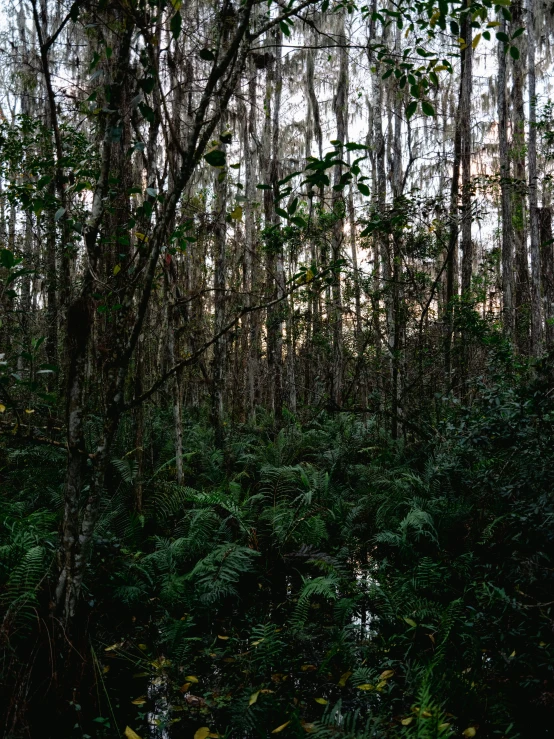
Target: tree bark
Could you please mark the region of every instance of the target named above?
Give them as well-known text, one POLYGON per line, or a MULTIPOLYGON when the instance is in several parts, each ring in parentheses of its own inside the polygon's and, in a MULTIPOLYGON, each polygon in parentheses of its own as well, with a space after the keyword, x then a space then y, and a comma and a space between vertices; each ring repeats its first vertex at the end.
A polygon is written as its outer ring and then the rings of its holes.
POLYGON ((542 308, 539 230, 537 157, 536 130, 536 83, 535 60, 535 44, 536 24, 534 0, 528 0, 528 22, 527 26, 528 42, 528 80, 529 114, 528 150, 530 246, 531 268, 531 354, 538 357, 542 351, 543 336, 542 325, 542 308))

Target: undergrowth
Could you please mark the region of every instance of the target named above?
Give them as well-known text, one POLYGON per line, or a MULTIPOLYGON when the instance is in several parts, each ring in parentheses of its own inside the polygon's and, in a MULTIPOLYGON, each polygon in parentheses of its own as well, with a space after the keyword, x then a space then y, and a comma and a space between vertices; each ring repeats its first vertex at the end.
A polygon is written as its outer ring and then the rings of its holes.
MULTIPOLYGON (((151 408, 147 443, 153 463, 143 481, 143 512, 132 512, 136 467, 129 455, 131 432, 123 428, 97 531, 81 617, 89 624, 89 659, 97 676, 88 705, 76 705, 74 736, 117 737, 129 725, 140 737, 192 737, 201 726, 226 739, 265 737, 278 730, 285 737, 352 738, 519 737, 548 736, 548 718, 554 709, 553 582, 553 407, 547 384, 539 373, 525 384, 503 376, 476 382, 466 406, 441 399, 442 417, 429 440, 393 442, 372 417, 321 415, 304 425, 290 415, 278 434, 262 415, 257 426, 231 428, 222 449, 216 447, 211 429, 201 421, 186 423, 184 442, 185 487, 175 485, 169 417, 151 408)), ((3 700, 9 716, 16 690, 45 691, 45 682, 20 667, 23 654, 30 659, 47 626, 55 578, 63 460, 61 450, 4 442, 1 449, 0 552, 3 700)), ((8 723, 5 736, 25 736, 29 728, 8 723)))

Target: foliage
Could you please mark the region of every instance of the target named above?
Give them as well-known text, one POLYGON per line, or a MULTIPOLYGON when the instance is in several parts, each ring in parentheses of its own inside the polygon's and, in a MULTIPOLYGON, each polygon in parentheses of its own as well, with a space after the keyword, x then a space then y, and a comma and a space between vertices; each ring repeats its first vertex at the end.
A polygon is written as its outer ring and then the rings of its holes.
MULTIPOLYGON (((391 442, 373 418, 320 415, 302 427, 294 417, 275 435, 270 424, 233 428, 220 454, 202 422, 188 422, 183 443, 187 488, 174 485, 170 466, 162 461, 145 486, 146 511, 141 521, 129 520, 125 499, 133 484, 133 466, 124 462, 125 434, 120 435, 115 494, 105 500, 87 583, 89 624, 103 684, 96 713, 106 717, 110 701, 117 726, 132 725, 140 736, 162 736, 146 722, 153 717, 175 737, 189 737, 204 724, 226 738, 262 736, 286 723, 283 736, 364 737, 445 737, 476 728, 482 737, 523 737, 537 731, 552 710, 552 422, 554 417, 546 365, 527 377, 507 371, 503 348, 491 353, 488 374, 474 382, 472 402, 464 406, 443 397, 441 418, 432 437, 424 442, 391 442)), ((45 447, 2 448, 4 475, 0 553, 5 647, 15 653, 23 647, 49 586, 60 500, 55 482, 58 454, 45 447), (41 458, 41 465, 30 470, 32 458, 41 458), (45 509, 45 489, 52 503, 45 509)), ((163 461, 162 423, 152 425, 152 445, 163 461)), ((106 737, 106 723, 91 722, 87 734, 106 737)))

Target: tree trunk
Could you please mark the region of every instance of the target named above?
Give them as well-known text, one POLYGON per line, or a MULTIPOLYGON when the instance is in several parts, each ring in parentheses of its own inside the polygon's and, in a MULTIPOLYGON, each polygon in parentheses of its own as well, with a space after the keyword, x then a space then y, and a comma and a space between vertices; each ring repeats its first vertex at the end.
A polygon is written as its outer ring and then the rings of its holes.
MULTIPOLYGON (((526 156, 524 90, 525 46, 520 44, 521 59, 512 61, 513 86, 512 91, 512 137, 511 156, 513 164, 512 207, 512 218, 514 245, 514 300, 516 345, 520 353, 525 354, 529 349, 529 317, 530 291, 527 249, 526 204, 527 181, 526 176, 526 156)), ((511 32, 515 31, 524 24, 522 4, 522 0, 516 0, 511 7, 513 20, 511 26, 511 32)))
MULTIPOLYGON (((508 148, 507 118, 506 81, 506 55, 503 42, 498 44, 498 97, 497 101, 499 128, 499 151, 501 186, 502 236, 502 247, 501 251, 502 261, 503 326, 505 336, 513 343, 515 336, 514 285, 513 270, 514 266, 513 251, 511 201, 510 182, 510 166, 508 148)), ((506 22, 503 18, 501 22, 501 31, 506 33, 506 22)))
POLYGON ((528 42, 528 84, 529 106, 528 158, 529 180, 529 211, 530 233, 531 281, 531 352, 533 356, 539 356, 542 351, 542 311, 540 251, 539 230, 537 157, 536 144, 536 84, 535 61, 535 28, 536 22, 534 4, 534 0, 528 0, 528 22, 527 26, 528 42))

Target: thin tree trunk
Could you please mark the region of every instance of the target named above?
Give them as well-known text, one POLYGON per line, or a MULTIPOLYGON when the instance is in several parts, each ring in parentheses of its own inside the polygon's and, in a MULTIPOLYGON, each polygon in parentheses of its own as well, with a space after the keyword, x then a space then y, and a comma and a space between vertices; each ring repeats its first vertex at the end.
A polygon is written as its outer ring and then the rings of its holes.
POLYGON ((536 83, 535 60, 535 42, 536 24, 534 0, 528 0, 528 22, 527 26, 528 42, 528 83, 529 105, 528 157, 529 179, 529 211, 530 233, 531 281, 531 354, 538 357, 542 350, 542 341, 541 280, 538 201, 537 190, 538 185, 537 164, 536 123, 536 83))
MULTIPOLYGON (((342 392, 344 369, 342 298, 340 270, 336 268, 333 275, 332 292, 332 313, 333 357, 331 375, 330 398, 335 407, 340 408, 342 404, 342 392)), ((336 122, 337 139, 344 147, 348 137, 348 65, 347 42, 345 27, 345 11, 341 10, 339 25, 337 36, 338 42, 339 69, 336 90, 333 104, 336 122)), ((341 259, 344 236, 344 224, 345 204, 342 190, 333 190, 333 210, 335 220, 332 237, 332 259, 334 263, 341 259)), ((335 167, 334 185, 338 186, 343 173, 343 166, 340 164, 335 167)))
POLYGON ((471 18, 468 12, 464 25, 464 40, 465 38, 463 85, 461 92, 460 104, 463 112, 460 116, 459 120, 461 128, 461 158, 462 180, 462 211, 461 246, 462 252, 461 291, 464 296, 469 296, 471 285, 473 262, 472 222, 471 179, 471 130, 472 74, 472 59, 473 55, 471 18))
MULTIPOLYGON (((525 110, 523 97, 526 50, 524 44, 520 43, 520 59, 512 62, 513 87, 512 92, 512 137, 511 156, 513 164, 512 207, 512 218, 514 245, 514 284, 516 345, 521 354, 525 354, 529 348, 529 315, 530 295, 529 272, 527 249, 526 204, 527 181, 526 172, 525 110)), ((516 0, 511 7, 513 20, 510 28, 513 32, 524 24, 523 16, 522 0, 516 0)))
MULTIPOLYGON (((510 178, 510 166, 508 148, 507 120, 506 79, 506 54, 503 43, 498 44, 498 96, 497 100, 499 127, 499 149, 501 188, 502 229, 502 283, 503 305, 503 327, 506 337, 513 343, 515 335, 514 286, 513 268, 514 270, 510 178)), ((506 33, 506 22, 503 18, 501 25, 501 31, 506 33)))

